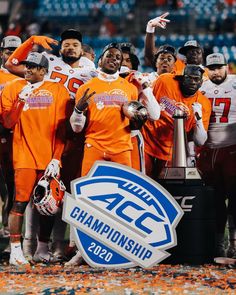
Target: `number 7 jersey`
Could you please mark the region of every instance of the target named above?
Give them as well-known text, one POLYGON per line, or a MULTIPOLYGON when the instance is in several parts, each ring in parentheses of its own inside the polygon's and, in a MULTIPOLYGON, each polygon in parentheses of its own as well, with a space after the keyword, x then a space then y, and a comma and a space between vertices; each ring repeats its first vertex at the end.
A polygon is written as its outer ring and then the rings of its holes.
POLYGON ((211 101, 212 109, 209 127, 208 130, 208 137, 206 145, 211 148, 219 148, 234 145, 236 144, 236 75, 228 75, 224 82, 218 85, 208 80, 203 83, 200 91, 211 101))
POLYGON ((69 64, 65 63, 62 59, 54 55, 44 52, 43 54, 46 56, 49 62, 49 68, 48 73, 45 77, 45 80, 53 81, 54 82, 58 82, 62 84, 66 87, 70 94, 70 99, 75 99, 75 95, 78 88, 83 84, 88 81, 92 78, 97 76, 97 75, 95 67, 87 66, 89 67, 84 67, 72 68, 69 64))

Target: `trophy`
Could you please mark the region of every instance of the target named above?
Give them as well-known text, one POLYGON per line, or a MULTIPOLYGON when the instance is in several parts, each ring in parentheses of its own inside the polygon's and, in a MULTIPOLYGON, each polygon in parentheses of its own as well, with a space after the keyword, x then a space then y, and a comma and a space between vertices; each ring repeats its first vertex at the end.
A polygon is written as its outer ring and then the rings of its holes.
POLYGON ((187 142, 186 133, 184 127, 185 120, 187 116, 185 112, 177 108, 173 116, 174 120, 174 140, 172 158, 171 167, 164 167, 161 172, 159 178, 160 179, 180 180, 184 180, 201 179, 201 177, 196 167, 187 167, 187 142))

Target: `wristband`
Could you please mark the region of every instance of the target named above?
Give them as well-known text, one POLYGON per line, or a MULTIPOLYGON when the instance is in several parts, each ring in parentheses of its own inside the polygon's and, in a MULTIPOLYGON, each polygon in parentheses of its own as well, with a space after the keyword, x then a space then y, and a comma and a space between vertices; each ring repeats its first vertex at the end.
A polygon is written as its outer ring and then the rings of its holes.
POLYGON ((154 33, 155 31, 155 27, 152 26, 148 23, 146 27, 146 33, 154 33))
POLYGON ((74 111, 78 114, 82 114, 84 112, 80 110, 76 107, 74 107, 74 111))

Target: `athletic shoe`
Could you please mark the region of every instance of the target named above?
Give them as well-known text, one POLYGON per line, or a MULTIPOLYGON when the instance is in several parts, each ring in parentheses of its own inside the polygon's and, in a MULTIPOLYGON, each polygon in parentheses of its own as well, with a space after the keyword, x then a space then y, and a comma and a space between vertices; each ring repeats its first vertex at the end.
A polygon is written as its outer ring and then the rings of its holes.
POLYGON ((81 253, 78 251, 75 256, 72 257, 71 260, 70 260, 64 264, 65 267, 78 266, 82 265, 84 263, 84 259, 82 257, 81 253))
POLYGON ((33 257, 33 262, 39 263, 50 264, 48 263, 52 262, 52 254, 50 252, 46 253, 41 253, 36 251, 33 257))
POLYGON ((29 261, 25 258, 22 251, 18 251, 20 252, 15 252, 10 254, 10 258, 9 263, 11 265, 18 266, 25 265, 29 265, 29 261))

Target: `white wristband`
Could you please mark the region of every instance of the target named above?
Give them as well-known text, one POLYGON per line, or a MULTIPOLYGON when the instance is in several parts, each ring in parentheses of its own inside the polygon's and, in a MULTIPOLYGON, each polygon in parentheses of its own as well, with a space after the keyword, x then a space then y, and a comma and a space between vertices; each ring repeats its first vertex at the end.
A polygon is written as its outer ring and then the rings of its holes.
POLYGON ((147 24, 146 29, 146 33, 154 33, 155 31, 155 27, 154 27, 148 23, 147 24))

